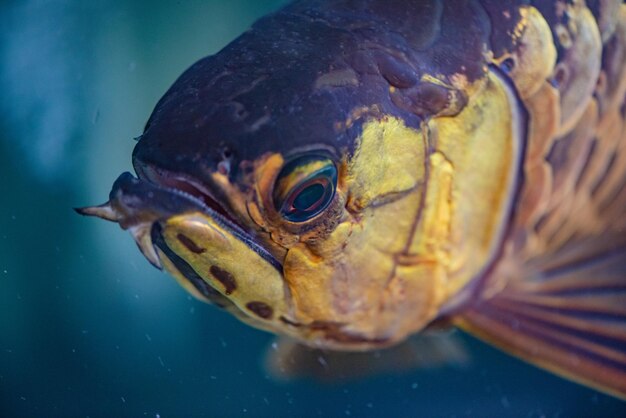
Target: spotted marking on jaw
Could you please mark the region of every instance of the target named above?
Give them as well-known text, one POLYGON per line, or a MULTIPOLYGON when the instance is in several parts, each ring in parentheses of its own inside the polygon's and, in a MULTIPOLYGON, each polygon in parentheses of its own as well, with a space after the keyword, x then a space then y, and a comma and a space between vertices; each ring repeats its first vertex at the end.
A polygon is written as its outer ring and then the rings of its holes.
POLYGON ((191 239, 181 233, 180 232, 177 236, 178 240, 190 251, 197 254, 201 254, 207 251, 206 250, 206 249, 199 246, 191 239))
POLYGON ((246 307, 252 312, 258 316, 264 319, 270 319, 273 314, 273 310, 270 306, 263 302, 257 301, 253 301, 246 304, 246 307))
POLYGON ((229 272, 217 266, 213 265, 210 268, 210 272, 215 279, 217 279, 224 286, 226 295, 230 295, 237 288, 237 284, 235 279, 233 275, 229 272))

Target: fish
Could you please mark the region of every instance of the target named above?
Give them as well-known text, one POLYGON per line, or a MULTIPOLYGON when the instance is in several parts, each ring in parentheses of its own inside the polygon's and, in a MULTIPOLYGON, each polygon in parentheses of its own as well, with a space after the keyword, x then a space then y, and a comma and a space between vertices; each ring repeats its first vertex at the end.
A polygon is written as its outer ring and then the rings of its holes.
POLYGON ((191 295, 224 309, 249 324, 314 348, 342 352, 364 352, 398 345, 411 336, 438 327, 457 327, 538 367, 624 399, 626 387, 626 4, 608 0, 444 1, 316 0, 294 2, 263 18, 216 54, 203 58, 186 70, 159 100, 134 148, 132 159, 135 174, 123 173, 114 183, 106 204, 76 209, 79 213, 112 221, 130 233, 149 262, 171 274, 191 295))

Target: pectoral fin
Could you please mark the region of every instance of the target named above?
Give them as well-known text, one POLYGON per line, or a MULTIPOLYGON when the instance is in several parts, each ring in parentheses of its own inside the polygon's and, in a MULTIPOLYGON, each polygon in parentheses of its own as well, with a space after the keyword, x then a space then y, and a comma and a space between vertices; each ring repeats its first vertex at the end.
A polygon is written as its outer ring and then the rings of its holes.
POLYGON ((435 331, 414 336, 401 344, 387 349, 365 352, 343 352, 319 350, 302 345, 286 337, 279 338, 267 352, 265 364, 268 371, 273 377, 282 380, 309 378, 327 382, 343 381, 391 373, 405 373, 418 369, 448 366, 464 366, 469 360, 469 356, 458 333, 447 331, 435 331))
POLYGON ((584 248, 602 248, 600 241, 571 247, 567 254, 561 252, 563 260, 569 259, 568 264, 556 266, 518 280, 510 280, 504 288, 490 298, 482 299, 456 320, 458 326, 497 346, 525 360, 575 381, 591 386, 626 400, 626 247, 623 242, 616 248, 608 249, 587 258, 581 258, 584 248))

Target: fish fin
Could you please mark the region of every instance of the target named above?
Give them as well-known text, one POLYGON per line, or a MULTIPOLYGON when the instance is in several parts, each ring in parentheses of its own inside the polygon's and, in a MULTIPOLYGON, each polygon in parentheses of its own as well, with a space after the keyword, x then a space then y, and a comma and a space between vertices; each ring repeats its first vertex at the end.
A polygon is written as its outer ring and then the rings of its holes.
POLYGON ((279 337, 266 352, 265 367, 271 376, 278 380, 288 381, 309 378, 328 383, 354 380, 360 378, 392 373, 405 373, 418 369, 434 368, 450 365, 460 367, 465 366, 469 361, 469 355, 460 336, 453 331, 445 332, 429 332, 412 337, 400 345, 385 349, 366 352, 348 352, 326 351, 305 346, 287 337, 279 337))
POLYGON ((626 243, 621 239, 618 246, 611 248, 607 243, 614 242, 610 238, 601 244, 597 238, 585 243, 580 242, 562 249, 554 258, 567 262, 559 266, 552 263, 550 268, 523 276, 518 271, 513 279, 505 281, 505 285, 491 295, 483 295, 454 321, 461 328, 531 363, 565 377, 626 400, 626 243), (585 249, 605 247, 601 251, 586 258, 581 257, 585 249))

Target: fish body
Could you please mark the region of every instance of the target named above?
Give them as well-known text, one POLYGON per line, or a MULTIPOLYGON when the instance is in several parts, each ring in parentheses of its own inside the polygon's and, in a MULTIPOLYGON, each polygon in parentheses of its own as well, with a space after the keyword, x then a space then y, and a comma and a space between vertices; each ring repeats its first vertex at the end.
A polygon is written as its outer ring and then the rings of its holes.
POLYGON ((298 1, 261 20, 217 54, 201 60, 185 71, 157 104, 134 151, 133 162, 137 177, 125 172, 114 184, 108 203, 78 211, 114 221, 130 231, 148 260, 171 273, 194 296, 223 307, 251 325, 293 338, 312 347, 357 351, 391 346, 424 329, 440 323, 452 323, 535 364, 621 397, 626 394, 626 6, 620 1, 331 1, 298 1))

